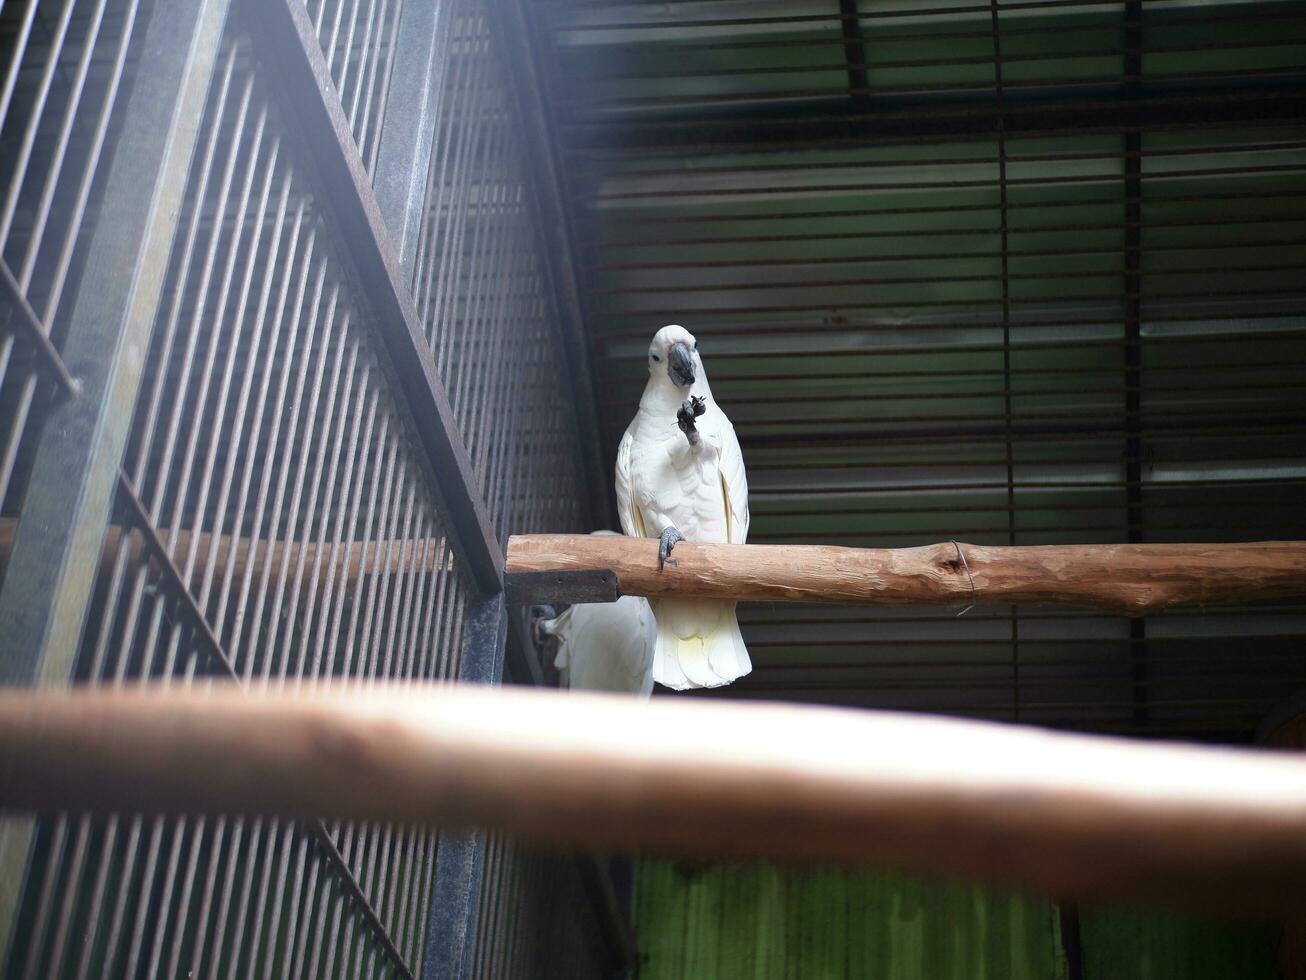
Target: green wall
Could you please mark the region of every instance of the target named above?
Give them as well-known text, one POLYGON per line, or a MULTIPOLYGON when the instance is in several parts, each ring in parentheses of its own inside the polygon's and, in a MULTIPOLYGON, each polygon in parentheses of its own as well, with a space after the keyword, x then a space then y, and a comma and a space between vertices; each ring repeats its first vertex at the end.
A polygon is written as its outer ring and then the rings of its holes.
MULTIPOLYGON (((640 868, 635 912, 643 964, 639 980, 968 980, 1065 980, 1069 975, 1062 950, 1057 908, 1052 902, 974 886, 925 882, 905 876, 783 870, 764 865, 690 865, 645 861, 640 868)), ((1082 918, 1084 980, 1268 980, 1277 976, 1274 965, 1279 929, 1275 925, 1221 922, 1121 907, 1085 909, 1082 918)))
POLYGON ((1084 911, 1081 926, 1085 980, 1270 980, 1279 976, 1276 963, 1281 928, 1277 924, 1251 921, 1232 921, 1124 906, 1113 906, 1084 911))

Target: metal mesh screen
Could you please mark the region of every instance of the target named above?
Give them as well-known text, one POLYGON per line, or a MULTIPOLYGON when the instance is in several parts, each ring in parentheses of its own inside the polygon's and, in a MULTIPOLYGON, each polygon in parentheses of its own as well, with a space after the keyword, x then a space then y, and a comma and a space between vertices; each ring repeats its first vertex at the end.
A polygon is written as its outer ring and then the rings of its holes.
POLYGON ((305 0, 331 75, 360 154, 369 173, 374 170, 380 145, 380 137, 395 51, 395 37, 403 4, 398 0, 305 0))
MULTIPOLYGON (((205 684, 215 677, 260 686, 380 679, 438 680, 458 676, 464 658, 494 676, 493 630, 463 637, 464 615, 484 615, 486 552, 455 550, 476 535, 479 506, 502 541, 514 530, 580 530, 581 500, 575 429, 522 143, 485 6, 468 0, 272 0, 285 10, 236 5, 221 36, 223 4, 189 4, 212 30, 171 15, 156 36, 218 47, 191 155, 187 120, 142 127, 190 160, 176 223, 151 223, 172 246, 165 266, 133 270, 125 253, 118 276, 157 276, 163 287, 143 346, 122 356, 142 362, 123 454, 110 521, 98 556, 72 680, 94 684, 205 684), (431 470, 441 446, 417 427, 440 423, 445 393, 473 464, 469 479, 431 470), (396 202, 354 182, 384 166, 402 184, 406 158, 419 161, 410 199, 396 202), (351 218, 395 220, 395 208, 419 208, 410 258, 403 234, 384 226, 341 237, 351 218), (439 380, 418 379, 401 357, 425 359, 424 341, 390 322, 417 307, 439 380), (386 128, 386 109, 399 105, 421 129, 386 128), (435 37, 400 34, 408 13, 435 37), (390 277, 403 250, 412 285, 390 277), (412 97, 429 80, 429 107, 412 97)), ((247 819, 234 815, 158 819, 65 814, 14 830, 0 845, 30 855, 4 971, 11 977, 169 976, 296 977, 443 975, 436 890, 437 834, 424 828, 247 819)), ((13 435, 4 446, 3 483, 23 467, 18 437, 47 387, 85 407, 59 356, 58 310, 101 219, 96 180, 114 146, 113 110, 129 87, 151 7, 135 0, 66 0, 0 7, 4 47, 0 142, 8 182, 0 232, 5 262, 0 407, 13 435)), ((599 975, 605 958, 590 883, 569 858, 536 856, 496 839, 484 859, 484 882, 465 881, 450 858, 452 888, 479 894, 479 930, 467 940, 479 977, 527 975, 546 958, 572 977, 599 975), (591 910, 576 916, 550 904, 557 894, 591 910)), ((11 558, 23 500, 0 485, 6 516, 0 551, 11 558)), ((207 65, 173 58, 170 78, 209 78, 207 65)), ((92 324, 93 347, 116 359, 112 331, 92 324)))
MULTIPOLYGON (((242 39, 235 35, 224 46, 193 172, 119 491, 123 521, 111 528, 77 674, 80 680, 118 685, 148 678, 190 685, 212 676, 276 686, 332 678, 439 679, 456 674, 464 593, 422 468, 308 186, 304 183, 278 111, 242 39)), ((19 932, 21 954, 10 960, 14 975, 315 976, 410 975, 419 962, 435 845, 434 831, 388 826, 330 826, 217 818, 91 820, 69 816, 42 826, 19 932)))
MULTIPOLYGON (((556 53, 558 126, 564 134, 609 457, 642 389, 646 341, 662 323, 682 322, 697 334, 714 392, 738 428, 749 470, 754 541, 896 547, 957 539, 989 544, 1296 539, 1306 533, 1303 409, 1306 148, 1300 122, 1306 39, 1301 4, 1040 2, 960 4, 576 3, 541 11, 537 25, 556 53)), ((878 610, 754 605, 742 613, 756 673, 722 693, 973 714, 1094 729, 1246 739, 1273 704, 1304 680, 1295 657, 1306 634, 1306 608, 1286 604, 1165 614, 1142 622, 1054 609, 878 610)))
POLYGON ((598 926, 591 897, 580 886, 573 858, 535 851, 496 834, 490 838, 486 856, 485 886, 479 911, 475 953, 468 976, 476 980, 593 977, 610 976, 611 957, 598 926))
POLYGON ((492 45, 481 2, 454 0, 444 21, 446 57, 437 84, 441 104, 450 107, 438 121, 426 198, 428 206, 419 241, 414 292, 430 343, 497 529, 504 541, 509 533, 580 529, 581 513, 573 407, 569 402, 527 194, 526 162, 512 114, 502 69, 492 45))
POLYGON ((80 256, 77 249, 88 214, 94 214, 99 178, 112 143, 116 110, 140 59, 138 29, 153 5, 149 2, 51 2, 33 2, 0 6, 0 211, 0 431, 0 510, 13 515, 21 503, 28 452, 24 435, 41 417, 47 398, 67 396, 71 380, 57 352, 63 300, 76 280, 80 256))

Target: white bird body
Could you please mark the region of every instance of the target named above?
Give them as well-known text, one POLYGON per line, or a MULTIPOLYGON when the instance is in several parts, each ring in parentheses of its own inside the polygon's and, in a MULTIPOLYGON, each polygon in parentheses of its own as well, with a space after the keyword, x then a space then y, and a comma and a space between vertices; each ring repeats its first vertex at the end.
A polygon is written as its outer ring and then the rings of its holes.
MULTIPOLYGON (((619 446, 616 470, 618 509, 626 535, 656 537, 672 526, 688 541, 721 543, 745 543, 748 529, 747 484, 742 455, 732 424, 714 400, 692 336, 679 326, 668 326, 657 332, 650 355, 650 377, 637 412, 619 446), (688 388, 675 383, 664 368, 669 349, 680 343, 692 352, 693 382, 688 388), (686 398, 702 398, 705 410, 695 423, 700 438, 694 446, 677 425, 676 414, 686 398)), ((722 686, 751 671, 751 661, 739 630, 733 602, 661 598, 650 601, 659 629, 652 676, 659 683, 675 689, 722 686)))
MULTIPOLYGON (((647 600, 637 596, 623 596, 613 603, 590 603, 573 605, 558 616, 538 624, 542 631, 557 638, 559 643, 555 661, 565 684, 572 689, 630 693, 648 697, 653 687, 652 667, 657 636, 655 620, 647 600)), ((616 535, 610 531, 594 531, 594 535, 616 535)))

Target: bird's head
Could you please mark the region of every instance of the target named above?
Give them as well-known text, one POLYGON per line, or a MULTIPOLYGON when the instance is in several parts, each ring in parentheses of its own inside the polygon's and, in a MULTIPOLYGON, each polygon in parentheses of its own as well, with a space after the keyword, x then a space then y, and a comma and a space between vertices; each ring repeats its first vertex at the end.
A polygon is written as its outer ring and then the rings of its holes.
POLYGON ((668 325, 660 329, 655 335, 649 347, 648 360, 650 375, 656 379, 663 372, 676 387, 687 392, 694 384, 701 371, 701 364, 697 351, 696 338, 680 325, 668 325))

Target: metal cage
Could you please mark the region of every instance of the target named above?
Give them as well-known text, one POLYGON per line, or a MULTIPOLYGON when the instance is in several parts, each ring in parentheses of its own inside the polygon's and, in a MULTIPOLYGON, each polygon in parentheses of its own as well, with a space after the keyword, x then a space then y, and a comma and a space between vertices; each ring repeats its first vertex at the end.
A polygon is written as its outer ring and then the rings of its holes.
MULTIPOLYGON (((497 38, 502 7, 473 0, 283 0, 228 5, 225 0, 39 0, 0 6, 4 56, 0 108, 4 329, 0 354, 0 497, 5 525, 0 668, 9 684, 202 684, 216 676, 259 687, 370 679, 501 679, 509 628, 501 593, 502 549, 508 533, 588 527, 583 455, 561 317, 530 161, 548 148, 531 142, 497 38)), ((600 976, 609 965, 598 864, 538 855, 505 842, 420 828, 198 817, 164 819, 67 814, 2 830, 8 977, 512 976, 540 955, 522 920, 562 893, 575 900, 571 915, 549 917, 554 944, 586 953, 556 958, 555 976, 600 976)))

